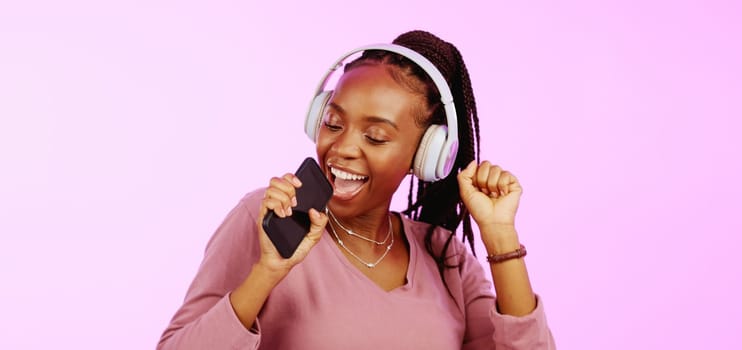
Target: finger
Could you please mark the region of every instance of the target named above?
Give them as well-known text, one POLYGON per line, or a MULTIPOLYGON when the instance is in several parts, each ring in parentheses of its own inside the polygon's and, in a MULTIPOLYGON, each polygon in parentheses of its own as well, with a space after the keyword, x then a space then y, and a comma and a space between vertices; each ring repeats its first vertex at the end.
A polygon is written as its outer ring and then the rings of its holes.
POLYGON ((317 210, 311 207, 309 211, 310 220, 311 226, 310 224, 310 229, 308 235, 311 236, 320 236, 328 221, 328 216, 324 213, 317 210))
POLYGON ((309 210, 309 214, 311 225, 308 233, 303 239, 292 256, 292 259, 303 259, 316 244, 320 240, 323 231, 327 223, 328 219, 327 215, 312 208, 309 210))
POLYGON ((494 165, 490 165, 489 173, 487 175, 486 183, 482 185, 487 191, 482 191, 494 198, 496 198, 502 195, 498 189, 497 186, 498 181, 502 173, 502 169, 498 166, 494 165))
POLYGON ((490 163, 487 161, 483 161, 485 162, 480 163, 476 171, 476 173, 473 179, 473 185, 480 191, 486 193, 484 194, 489 194, 489 191, 487 187, 487 180, 489 175, 490 169, 490 163))
POLYGON ((295 192, 296 186, 294 186, 294 179, 299 180, 292 174, 286 174, 282 177, 275 177, 271 178, 269 186, 277 189, 281 191, 286 193, 289 197, 289 198, 295 196, 295 192))
POLYGON ((496 198, 501 194, 497 190, 496 184, 497 180, 500 176, 502 170, 499 166, 493 165, 488 162, 484 163, 487 169, 482 169, 480 174, 478 174, 480 191, 487 195, 496 198))
POLYGON ((286 180, 291 183, 294 187, 293 191, 294 195, 290 197, 291 205, 289 208, 288 206, 289 216, 291 211, 291 207, 294 207, 298 205, 298 202, 296 196, 296 192, 295 188, 298 188, 302 186, 302 182, 300 180, 295 174, 287 173, 282 177, 286 180))
POLYGON ((271 210, 279 217, 284 218, 290 215, 284 207, 282 202, 272 198, 268 198, 263 201, 263 205, 266 209, 264 215, 267 213, 267 210, 271 210))
POLYGON ((292 210, 291 207, 296 206, 297 202, 296 198, 296 185, 300 186, 302 184, 295 175, 288 173, 279 178, 275 177, 271 178, 269 187, 266 191, 266 195, 283 201, 283 208, 287 215, 291 215, 292 210))
POLYGON ((286 192, 286 191, 279 189, 275 187, 269 187, 265 190, 264 199, 272 199, 277 200, 283 202, 290 203, 291 201, 291 194, 286 192))
POLYGON ((290 182, 293 186, 297 188, 302 186, 302 182, 300 180, 295 174, 288 173, 284 175, 283 178, 290 182))
POLYGON ((522 192, 522 188, 519 181, 516 176, 509 172, 508 171, 509 179, 507 183, 507 189, 508 193, 518 192, 522 192))
POLYGON ((473 186, 473 178, 476 173, 477 165, 476 161, 472 160, 467 166, 467 167, 461 170, 457 176, 457 180, 459 185, 459 193, 462 198, 467 198, 476 190, 473 186))
POLYGON ((510 193, 510 186, 514 181, 514 176, 510 173, 507 171, 503 171, 500 176, 496 184, 498 192, 502 195, 506 195, 510 193))
POLYGON ((296 187, 301 187, 301 181, 296 175, 289 173, 288 173, 282 177, 287 180, 296 187))
POLYGON ((287 215, 291 215, 291 207, 292 201, 290 195, 280 190, 273 187, 266 188, 264 203, 271 203, 271 207, 268 208, 273 210, 277 213, 282 212, 284 216, 287 215))
POLYGON ((476 172, 477 166, 476 160, 473 160, 458 174, 459 180, 468 180, 468 182, 472 182, 471 181, 474 176, 476 172))

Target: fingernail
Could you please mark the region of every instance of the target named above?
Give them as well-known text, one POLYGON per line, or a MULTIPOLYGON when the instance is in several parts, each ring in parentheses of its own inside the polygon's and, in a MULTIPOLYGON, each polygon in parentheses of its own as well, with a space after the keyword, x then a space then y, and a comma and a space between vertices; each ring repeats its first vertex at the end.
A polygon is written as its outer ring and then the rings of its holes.
POLYGON ((319 219, 320 217, 320 215, 319 211, 318 211, 314 209, 310 209, 310 215, 312 215, 315 219, 319 219))
POLYGON ((292 215, 292 211, 291 207, 288 207, 286 211, 288 216, 291 216, 292 215))
POLYGON ((292 176, 292 181, 295 186, 297 186, 297 187, 302 185, 301 181, 297 178, 299 177, 294 176, 293 178, 292 176))
POLYGON ((296 197, 292 197, 291 201, 292 205, 293 206, 297 206, 298 204, 297 199, 296 197))

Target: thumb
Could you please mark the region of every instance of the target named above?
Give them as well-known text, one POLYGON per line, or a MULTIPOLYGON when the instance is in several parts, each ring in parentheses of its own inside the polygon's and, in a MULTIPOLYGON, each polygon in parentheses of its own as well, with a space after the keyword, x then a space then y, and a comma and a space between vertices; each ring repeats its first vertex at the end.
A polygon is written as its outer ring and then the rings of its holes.
POLYGON ((328 222, 328 217, 326 214, 319 211, 313 208, 310 208, 309 213, 311 225, 310 226, 309 232, 306 237, 307 238, 317 241, 321 235, 323 230, 328 222))
POLYGON ((477 166, 476 160, 472 160, 458 175, 457 177, 460 187, 462 188, 467 185, 472 186, 473 180, 473 176, 474 178, 476 172, 477 166))
POLYGON ((311 224, 309 231, 300 243, 292 257, 297 258, 302 260, 309 252, 314 245, 320 240, 323 231, 328 221, 327 215, 312 208, 309 211, 309 215, 311 224))

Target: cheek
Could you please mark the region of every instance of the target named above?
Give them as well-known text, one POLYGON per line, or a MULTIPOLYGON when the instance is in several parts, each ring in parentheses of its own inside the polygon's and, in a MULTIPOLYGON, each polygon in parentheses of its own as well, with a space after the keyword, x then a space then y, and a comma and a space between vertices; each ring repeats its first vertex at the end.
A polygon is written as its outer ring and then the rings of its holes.
POLYGON ((397 163, 403 163, 408 168, 412 166, 413 161, 418 149, 419 138, 411 137, 405 144, 401 145, 394 155, 397 163))
POLYGON ((385 150, 374 155, 374 161, 372 162, 376 167, 378 171, 394 178, 403 178, 411 167, 417 148, 409 144, 407 144, 385 150))
POLYGON ((321 138, 318 138, 315 148, 317 162, 319 163, 320 167, 324 171, 328 171, 325 168, 326 161, 327 147, 321 142, 321 138))
POLYGON ((315 146, 318 154, 321 154, 326 152, 329 148, 331 143, 331 139, 323 128, 319 133, 316 142, 315 146))

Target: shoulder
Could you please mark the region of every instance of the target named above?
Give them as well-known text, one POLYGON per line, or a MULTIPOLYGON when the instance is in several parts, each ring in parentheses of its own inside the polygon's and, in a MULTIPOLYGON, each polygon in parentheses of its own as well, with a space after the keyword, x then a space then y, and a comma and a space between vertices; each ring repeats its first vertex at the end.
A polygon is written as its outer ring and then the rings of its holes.
POLYGON ((455 234, 452 238, 452 232, 445 228, 428 223, 414 220, 400 213, 400 216, 407 232, 407 238, 410 240, 414 240, 422 244, 422 247, 425 247, 425 238, 430 232, 430 243, 435 252, 440 252, 448 241, 448 255, 449 257, 467 252, 465 245, 460 239, 456 239, 455 234))
POLYGON ((249 207, 253 207, 258 206, 264 197, 267 187, 261 187, 246 193, 240 200, 238 205, 249 207))
POLYGON ((408 236, 419 237, 423 237, 432 231, 432 239, 438 240, 448 236, 451 232, 439 226, 435 226, 429 223, 414 220, 400 213, 400 216, 405 228, 408 232, 408 236))
POLYGON ((255 221, 256 223, 259 216, 260 203, 265 193, 266 188, 259 188, 245 194, 238 202, 228 213, 212 236, 207 245, 207 250, 214 246, 218 246, 221 243, 229 244, 241 239, 253 239, 248 237, 254 236, 255 221))
POLYGON ((244 217, 248 217, 254 219, 258 217, 260 205, 266 190, 265 186, 246 193, 240 199, 234 208, 228 213, 227 218, 244 217))

